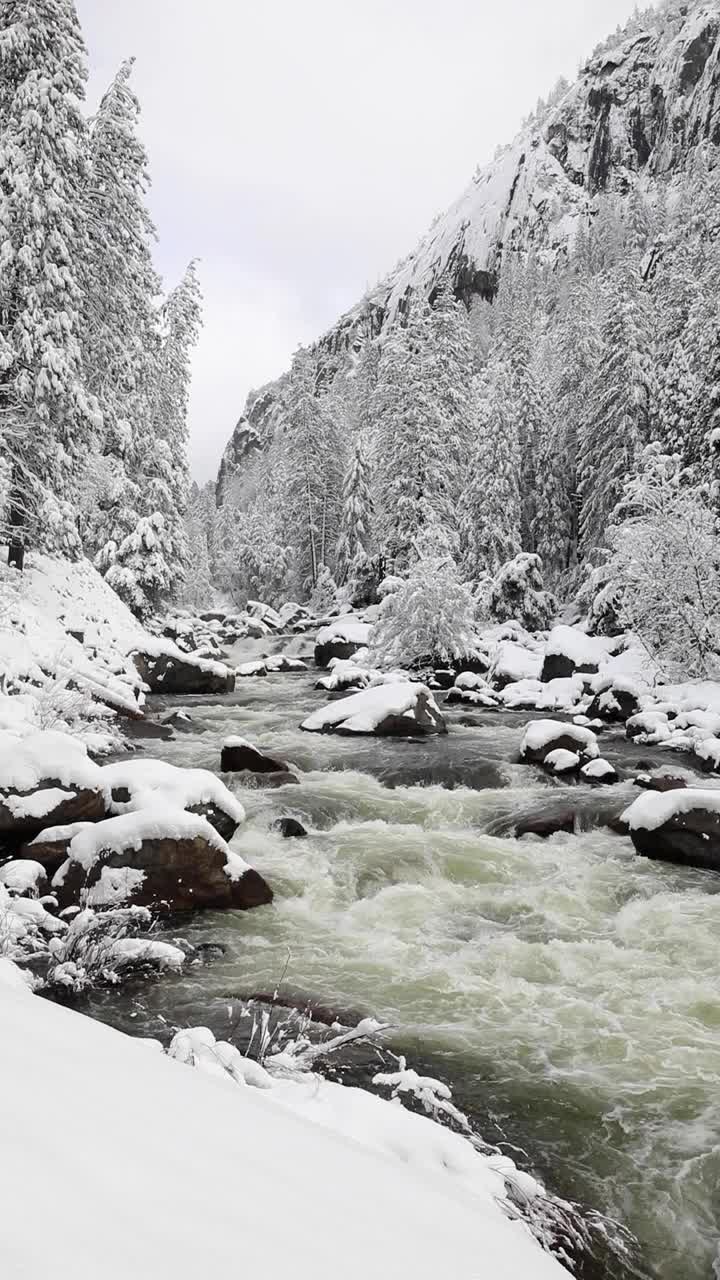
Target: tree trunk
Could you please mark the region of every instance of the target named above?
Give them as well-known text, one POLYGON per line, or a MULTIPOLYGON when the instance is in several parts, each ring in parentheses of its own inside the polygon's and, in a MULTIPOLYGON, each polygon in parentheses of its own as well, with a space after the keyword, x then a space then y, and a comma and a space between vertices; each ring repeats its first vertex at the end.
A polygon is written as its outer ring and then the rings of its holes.
POLYGON ((12 489, 9 503, 10 509, 10 536, 8 558, 8 565, 22 571, 24 567, 25 545, 25 511, 22 496, 16 483, 12 489))

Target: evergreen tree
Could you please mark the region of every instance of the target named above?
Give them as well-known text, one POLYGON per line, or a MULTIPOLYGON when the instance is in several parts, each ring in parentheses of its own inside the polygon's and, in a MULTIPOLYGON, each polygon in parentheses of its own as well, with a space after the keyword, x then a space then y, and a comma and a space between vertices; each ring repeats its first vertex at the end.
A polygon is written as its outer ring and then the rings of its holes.
POLYGON ((80 339, 82 302, 79 266, 88 252, 81 209, 87 176, 86 126, 81 110, 86 76, 85 53, 73 0, 3 0, 0 23, 0 433, 12 469, 8 506, 10 561, 21 568, 25 547, 31 540, 48 549, 75 555, 80 550, 73 503, 78 460, 87 453, 100 420, 97 407, 88 396, 82 378, 80 339))
POLYGON ((360 552, 367 554, 371 539, 372 501, 369 469, 364 442, 361 438, 356 441, 345 475, 343 485, 341 525, 336 554, 339 581, 343 583, 348 577, 350 566, 360 552))
POLYGON ((521 502, 520 497, 520 459, 517 421, 512 410, 508 391, 510 378, 506 364, 497 355, 492 358, 486 371, 474 379, 472 390, 472 431, 476 442, 470 461, 470 468, 463 502, 462 523, 463 564, 467 577, 478 581, 486 574, 493 574, 520 551, 521 502))
POLYGON ((146 153, 137 133, 139 104, 129 85, 133 59, 124 62, 103 98, 90 130, 90 172, 85 194, 89 245, 86 272, 83 361, 87 386, 98 399, 103 412, 103 430, 99 443, 100 455, 108 461, 104 467, 91 457, 87 468, 93 475, 105 474, 106 484, 99 492, 88 522, 86 545, 92 553, 111 540, 119 541, 135 527, 142 504, 136 481, 150 421, 150 402, 153 395, 159 341, 154 300, 161 286, 152 263, 151 245, 156 233, 143 199, 149 184, 146 153))
POLYGON ((333 570, 340 524, 343 466, 343 434, 339 427, 340 407, 338 403, 316 395, 315 363, 309 351, 300 350, 295 357, 283 401, 284 442, 283 459, 285 469, 284 504, 285 541, 295 549, 296 561, 293 590, 302 596, 310 595, 315 586, 324 565, 333 570))
POLYGON ((649 294, 642 283, 634 260, 627 258, 608 277, 601 296, 600 337, 600 356, 592 389, 592 402, 583 424, 579 443, 580 537, 583 552, 586 556, 604 545, 604 535, 628 479, 635 473, 640 455, 649 437, 654 380, 652 362, 652 323, 649 294))

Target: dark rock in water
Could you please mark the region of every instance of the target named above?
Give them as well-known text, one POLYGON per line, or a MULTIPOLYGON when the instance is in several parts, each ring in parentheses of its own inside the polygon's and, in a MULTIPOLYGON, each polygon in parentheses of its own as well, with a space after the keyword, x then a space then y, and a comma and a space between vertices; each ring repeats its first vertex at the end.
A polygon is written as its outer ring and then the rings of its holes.
POLYGON ((196 695, 201 694, 220 694, 234 691, 235 678, 232 672, 196 662, 189 658, 165 654, 151 655, 137 651, 131 656, 142 680, 149 688, 151 693, 196 695))
POLYGON ((124 725, 124 736, 129 739, 136 740, 172 740, 173 736, 172 728, 169 724, 145 719, 135 719, 127 721, 124 725))
POLYGON ((547 838, 559 832, 571 833, 575 832, 576 817, 575 813, 571 811, 563 814, 551 815, 539 815, 531 816, 518 820, 515 830, 517 837, 531 834, 543 838, 547 838))
POLYGON ((177 733, 193 733, 197 734, 206 732, 205 728, 197 724, 186 712, 176 711, 165 717, 161 722, 162 725, 169 728, 177 733))
POLYGON ((420 786, 440 786, 450 790, 461 787, 479 791, 503 788, 507 783, 498 766, 492 761, 484 759, 460 760, 425 761, 416 765, 409 763, 390 768, 378 774, 378 780, 389 788, 420 786))
POLYGON ((226 946, 222 943, 209 941, 196 944, 194 951, 200 958, 209 962, 216 959, 220 959, 226 954, 227 950, 226 946))
POLYGON ((277 788, 287 785, 300 784, 297 776, 288 770, 279 770, 275 772, 258 772, 246 770, 238 774, 238 780, 243 786, 254 789, 269 788, 277 788))
POLYGON ((456 677, 464 673, 469 673, 479 675, 484 675, 490 670, 491 664, 491 660, 489 656, 478 651, 471 655, 457 661, 453 667, 456 677))
POLYGON ((271 903, 273 892, 256 869, 249 868, 235 881, 225 873, 226 853, 198 835, 194 837, 144 838, 139 847, 101 851, 89 871, 79 862, 67 860, 53 878, 53 887, 61 909, 79 903, 83 895, 101 880, 104 869, 121 872, 117 879, 118 891, 129 904, 149 907, 162 912, 181 912, 205 908, 221 909, 225 908, 248 909, 271 903), (127 874, 124 896, 122 895, 123 871, 144 873, 141 878, 127 874))
POLYGON ((456 676, 454 670, 446 669, 436 669, 432 674, 432 687, 444 690, 451 689, 454 685, 456 676))
POLYGON ((272 829, 276 830, 285 838, 302 838, 307 837, 308 833, 305 827, 296 819, 292 817, 282 817, 275 820, 272 824, 272 829))
POLYGON ((674 790, 683 789, 687 788, 688 784, 686 780, 678 776, 670 775, 656 775, 640 774, 634 778, 635 785, 643 789, 663 793, 674 790))
POLYGON ((205 818, 210 824, 226 842, 230 841, 237 830, 239 825, 235 818, 213 803, 207 802, 188 806, 187 811, 205 818))
POLYGON ((630 834, 635 848, 639 854, 651 859, 716 871, 720 871, 720 812, 702 808, 701 801, 698 808, 674 814, 659 826, 650 830, 640 827, 631 830, 630 834))
POLYGON ((337 639, 333 639, 315 645, 314 652, 314 660, 317 667, 328 668, 331 661, 335 658, 346 660, 350 658, 361 649, 365 647, 366 642, 359 642, 337 639))
POLYGON ((221 756, 221 771, 226 772, 233 772, 250 771, 256 773, 275 773, 288 771, 287 762, 271 756, 247 742, 239 740, 231 740, 222 747, 221 756))
POLYGON ((11 846, 34 836, 46 828, 84 821, 99 821, 107 816, 105 796, 100 789, 84 788, 62 784, 59 780, 48 778, 27 792, 6 790, 0 793, 0 838, 11 846))
POLYGON ((545 655, 540 678, 542 683, 547 683, 555 679, 566 679, 578 674, 598 674, 598 664, 590 663, 575 664, 574 660, 565 654, 554 653, 545 655))

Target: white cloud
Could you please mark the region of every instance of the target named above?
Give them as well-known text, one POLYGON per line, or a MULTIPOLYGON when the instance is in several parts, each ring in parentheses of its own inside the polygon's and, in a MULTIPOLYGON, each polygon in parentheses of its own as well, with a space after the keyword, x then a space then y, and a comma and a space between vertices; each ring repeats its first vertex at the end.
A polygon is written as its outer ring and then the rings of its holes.
POLYGON ((95 102, 123 57, 136 54, 135 86, 143 106, 143 134, 149 150, 153 183, 151 205, 160 233, 158 264, 171 285, 192 256, 198 256, 205 297, 206 328, 195 357, 191 415, 191 461, 199 480, 212 476, 248 390, 282 371, 294 347, 316 336, 414 244, 435 214, 459 195, 478 161, 488 160, 496 144, 509 140, 538 97, 549 91, 560 74, 571 76, 594 44, 633 11, 633 0, 421 0, 365 0, 355 5, 332 0, 142 0, 77 0, 91 64, 90 100, 95 102))

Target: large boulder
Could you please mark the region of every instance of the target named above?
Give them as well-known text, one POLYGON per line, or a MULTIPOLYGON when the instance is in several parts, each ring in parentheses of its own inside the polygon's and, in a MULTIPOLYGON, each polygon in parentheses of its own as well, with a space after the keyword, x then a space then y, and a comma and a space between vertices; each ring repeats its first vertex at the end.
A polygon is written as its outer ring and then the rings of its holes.
POLYGON ((224 840, 230 840, 246 816, 240 802, 214 773, 201 769, 183 769, 160 760, 144 759, 119 760, 98 771, 110 792, 110 808, 113 813, 122 814, 150 808, 182 809, 194 815, 205 818, 224 840))
POLYGON ((579 766, 599 756, 599 751, 596 736, 591 730, 576 724, 547 719, 531 721, 528 725, 521 743, 520 756, 522 762, 529 763, 543 764, 550 755, 560 750, 577 755, 579 766))
POLYGON ((622 821, 626 824, 637 852, 649 858, 706 869, 720 871, 720 794, 717 790, 707 791, 691 788, 678 788, 663 793, 647 791, 632 803, 622 816, 622 821))
POLYGON ((335 701, 313 713, 301 725, 302 729, 311 732, 332 732, 342 734, 373 734, 377 736, 412 737, 447 733, 447 725, 431 692, 426 686, 408 681, 398 681, 375 686, 335 701))
POLYGON ((356 619, 342 619, 323 628, 317 633, 314 655, 314 661, 318 667, 328 668, 333 659, 347 660, 360 650, 366 647, 369 641, 371 628, 369 624, 360 622, 356 619))
POLYGON ((123 903, 147 907, 163 912, 227 908, 246 909, 272 902, 272 892, 262 876, 231 851, 205 819, 181 811, 150 810, 112 818, 78 832, 69 842, 67 859, 53 877, 52 886, 62 908, 84 901, 93 907, 123 903))
POLYGON ((546 643, 543 663, 540 678, 544 684, 556 679, 566 679, 576 674, 596 674, 602 661, 607 657, 609 645, 606 640, 589 636, 575 627, 560 625, 552 629, 546 643))
POLYGON ((156 654, 137 651, 132 655, 135 666, 142 680, 152 694, 197 695, 220 694, 232 692, 235 686, 235 674, 218 662, 191 658, 178 652, 174 653, 160 652, 156 654))
POLYGON ((8 790, 0 792, 0 839, 10 844, 26 840, 49 826, 63 825, 80 821, 98 821, 107 815, 107 793, 103 787, 81 787, 62 785, 58 779, 47 778, 37 787, 25 792, 8 790))
POLYGON ((288 767, 285 761, 265 753, 242 737, 233 736, 226 739, 221 750, 221 771, 226 772, 237 772, 248 770, 258 773, 273 773, 287 771, 288 767))

